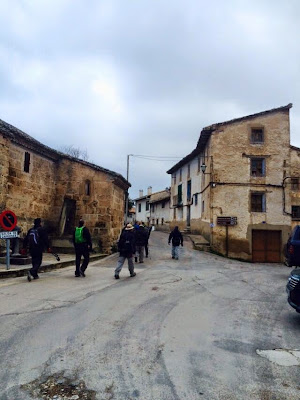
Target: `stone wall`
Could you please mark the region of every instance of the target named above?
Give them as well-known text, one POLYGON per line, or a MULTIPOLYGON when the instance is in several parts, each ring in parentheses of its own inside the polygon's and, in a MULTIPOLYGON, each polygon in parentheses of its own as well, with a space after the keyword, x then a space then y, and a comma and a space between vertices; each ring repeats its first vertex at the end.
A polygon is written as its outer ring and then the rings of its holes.
MULTIPOLYGON (((288 184, 287 185, 287 192, 288 192, 290 188, 291 197, 290 195, 290 201, 291 205, 298 206, 300 206, 300 149, 294 148, 296 147, 291 147, 291 176, 299 178, 298 182, 298 190, 296 189, 291 188, 291 180, 287 180, 288 184)), ((295 226, 300 224, 300 220, 292 220, 292 228, 295 226)))
POLYGON ((45 220, 46 224, 49 224, 52 218, 51 214, 53 206, 53 202, 55 194, 55 163, 51 160, 41 156, 38 154, 30 151, 30 163, 29 172, 24 172, 24 158, 26 149, 7 141, 7 158, 6 165, 8 165, 8 169, 4 167, 4 173, 7 173, 6 178, 7 183, 6 188, 6 193, 2 208, 11 210, 18 216, 18 226, 21 226, 23 236, 32 225, 34 218, 39 217, 45 220))
POLYGON ((1 173, 0 178, 1 187, 0 192, 0 200, 1 210, 8 209, 12 210, 18 217, 18 225, 22 230, 21 237, 25 235, 28 229, 32 226, 34 218, 38 217, 42 218, 43 222, 52 237, 61 237, 64 231, 62 223, 63 212, 66 201, 70 201, 75 205, 74 226, 82 216, 85 221, 86 225, 90 230, 93 240, 94 246, 100 248, 106 252, 110 252, 111 247, 117 240, 123 226, 124 210, 124 192, 127 188, 123 181, 112 174, 107 173, 99 168, 95 168, 87 163, 81 163, 67 157, 58 157, 55 153, 52 159, 50 151, 48 157, 25 147, 13 143, 0 134, 0 168, 1 173), (24 162, 25 152, 30 152, 30 161, 29 172, 24 172, 24 162), (89 194, 86 188, 87 182, 89 186, 89 194))

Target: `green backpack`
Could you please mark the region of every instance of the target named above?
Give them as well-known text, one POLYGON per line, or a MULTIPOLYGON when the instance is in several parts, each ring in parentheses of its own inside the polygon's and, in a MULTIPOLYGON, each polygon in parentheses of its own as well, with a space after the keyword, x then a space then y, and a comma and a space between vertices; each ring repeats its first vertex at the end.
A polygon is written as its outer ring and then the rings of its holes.
POLYGON ((86 241, 83 236, 83 228, 85 227, 76 227, 75 232, 75 243, 82 243, 86 241))

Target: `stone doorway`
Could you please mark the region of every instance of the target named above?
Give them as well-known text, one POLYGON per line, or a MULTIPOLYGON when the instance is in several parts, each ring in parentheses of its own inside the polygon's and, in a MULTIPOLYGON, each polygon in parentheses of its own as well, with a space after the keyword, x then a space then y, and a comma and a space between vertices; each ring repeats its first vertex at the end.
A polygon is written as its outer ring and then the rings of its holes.
POLYGON ((59 236, 63 236, 72 234, 75 227, 76 205, 76 201, 71 199, 65 198, 62 210, 59 227, 59 236))

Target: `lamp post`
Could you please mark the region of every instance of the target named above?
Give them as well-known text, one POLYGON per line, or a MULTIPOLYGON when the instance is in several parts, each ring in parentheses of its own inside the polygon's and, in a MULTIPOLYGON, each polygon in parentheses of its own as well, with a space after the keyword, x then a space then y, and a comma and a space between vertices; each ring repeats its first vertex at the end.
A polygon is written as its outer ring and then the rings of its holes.
MULTIPOLYGON (((127 224, 128 216, 128 209, 129 199, 129 195, 128 188, 126 194, 126 198, 125 215, 125 225, 127 224)), ((130 155, 127 155, 127 173, 126 178, 128 182, 129 180, 129 157, 133 155, 132 154, 128 154, 130 155)))

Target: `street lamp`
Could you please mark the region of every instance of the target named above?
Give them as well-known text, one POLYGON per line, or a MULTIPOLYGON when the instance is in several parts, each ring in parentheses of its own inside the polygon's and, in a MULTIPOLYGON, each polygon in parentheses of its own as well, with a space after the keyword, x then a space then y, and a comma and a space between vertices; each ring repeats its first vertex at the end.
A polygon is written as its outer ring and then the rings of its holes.
POLYGON ((205 172, 207 167, 205 164, 202 164, 200 167, 201 170, 203 174, 212 174, 210 172, 208 173, 205 172))

